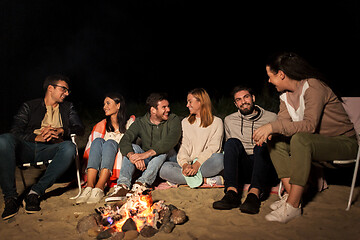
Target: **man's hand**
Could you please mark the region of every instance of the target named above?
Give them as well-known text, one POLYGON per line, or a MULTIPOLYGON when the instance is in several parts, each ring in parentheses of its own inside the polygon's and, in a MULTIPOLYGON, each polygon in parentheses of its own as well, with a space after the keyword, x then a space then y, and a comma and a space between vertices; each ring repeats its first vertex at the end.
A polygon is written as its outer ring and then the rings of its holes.
POLYGON ((156 155, 156 152, 153 150, 149 150, 143 153, 139 153, 129 152, 127 155, 128 159, 129 157, 130 162, 134 164, 139 160, 144 160, 148 158, 156 155))
POLYGON ((186 176, 190 176, 189 173, 191 170, 191 164, 185 163, 182 167, 182 174, 186 176))
POLYGON ((48 127, 43 127, 41 130, 41 132, 35 139, 36 142, 48 142, 52 140, 56 140, 59 139, 59 136, 62 136, 64 132, 64 129, 62 128, 54 128, 50 126, 46 126, 48 127))
POLYGON ((146 168, 144 160, 148 158, 156 155, 156 153, 155 151, 151 149, 143 153, 139 153, 129 152, 127 155, 131 163, 135 164, 136 168, 142 171, 146 170, 146 168))
POLYGON ((146 168, 144 160, 139 160, 134 163, 137 169, 139 169, 141 171, 145 171, 146 169, 146 168))

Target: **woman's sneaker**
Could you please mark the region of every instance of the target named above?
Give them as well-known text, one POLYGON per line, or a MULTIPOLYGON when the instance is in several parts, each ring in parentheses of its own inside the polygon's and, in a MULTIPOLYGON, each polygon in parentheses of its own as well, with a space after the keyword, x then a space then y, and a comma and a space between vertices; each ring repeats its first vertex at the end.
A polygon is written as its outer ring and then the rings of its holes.
POLYGON ((87 200, 87 204, 91 204, 100 202, 100 201, 104 196, 104 191, 101 189, 97 188, 93 188, 91 192, 91 194, 89 198, 87 200))
POLYGON ((276 210, 273 211, 265 216, 265 219, 269 221, 275 221, 283 223, 286 223, 291 220, 299 216, 301 216, 301 206, 300 206, 297 208, 294 207, 290 204, 286 202, 281 206, 281 207, 276 210))
POLYGON ((81 194, 76 200, 76 204, 85 203, 89 198, 91 194, 93 188, 91 187, 86 187, 81 194))
POLYGON ((279 199, 281 200, 276 201, 270 205, 270 207, 272 210, 276 210, 280 208, 281 206, 285 204, 288 198, 288 194, 286 193, 279 199))
POLYGON ((211 187, 215 185, 222 185, 224 184, 224 180, 222 176, 220 175, 216 176, 210 178, 206 178, 206 179, 205 183, 211 186, 211 187))

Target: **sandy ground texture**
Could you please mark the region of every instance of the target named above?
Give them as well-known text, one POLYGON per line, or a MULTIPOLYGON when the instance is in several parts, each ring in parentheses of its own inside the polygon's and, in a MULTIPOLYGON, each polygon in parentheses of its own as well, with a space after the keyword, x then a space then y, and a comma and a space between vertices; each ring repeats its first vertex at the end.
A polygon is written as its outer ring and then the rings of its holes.
MULTIPOLYGON (((349 211, 345 211, 350 186, 330 185, 330 188, 318 194, 305 206, 303 216, 296 219, 286 224, 267 222, 264 217, 270 212, 269 205, 277 199, 277 195, 271 194, 268 200, 263 202, 260 213, 256 215, 243 214, 237 209, 225 211, 214 210, 211 206, 213 202, 222 198, 223 194, 223 188, 203 189, 190 189, 186 187, 173 188, 164 190, 154 190, 152 194, 154 200, 165 200, 167 204, 172 204, 185 211, 189 219, 185 224, 176 226, 173 232, 169 234, 158 232, 152 239, 223 239, 286 239, 360 239, 360 201, 356 200, 349 211)), ((80 218, 94 212, 95 208, 103 205, 104 201, 95 205, 84 204, 75 206, 75 200, 68 199, 77 193, 76 186, 68 187, 69 183, 57 183, 47 191, 46 199, 41 202, 41 211, 36 214, 26 214, 22 207, 16 216, 6 221, 0 220, 0 239, 94 239, 87 236, 79 235, 76 230, 76 225, 80 218)), ((36 169, 30 169, 24 172, 29 185, 33 183, 40 170, 36 169)), ((20 194, 24 189, 17 169, 17 185, 20 194)), ((355 198, 359 195, 360 187, 356 187, 355 192, 355 198)), ((4 206, 2 197, 0 201, 1 213, 4 206)), ((138 239, 145 239, 139 235, 138 239)))

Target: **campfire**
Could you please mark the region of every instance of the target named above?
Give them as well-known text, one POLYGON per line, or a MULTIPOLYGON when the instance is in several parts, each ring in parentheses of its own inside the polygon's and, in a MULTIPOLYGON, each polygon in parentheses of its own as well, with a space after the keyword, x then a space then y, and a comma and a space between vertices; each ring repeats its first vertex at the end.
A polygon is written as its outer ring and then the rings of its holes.
POLYGON ((135 238, 140 234, 145 237, 150 237, 161 231, 167 233, 171 233, 176 224, 183 224, 187 219, 186 213, 172 205, 166 205, 163 200, 154 202, 150 190, 143 188, 144 189, 139 189, 130 197, 111 205, 109 204, 99 208, 95 209, 96 214, 85 217, 78 222, 77 228, 79 233, 88 232, 88 235, 95 236, 99 239, 111 238, 116 236, 116 239, 122 239, 118 237, 130 234, 135 235, 135 238))

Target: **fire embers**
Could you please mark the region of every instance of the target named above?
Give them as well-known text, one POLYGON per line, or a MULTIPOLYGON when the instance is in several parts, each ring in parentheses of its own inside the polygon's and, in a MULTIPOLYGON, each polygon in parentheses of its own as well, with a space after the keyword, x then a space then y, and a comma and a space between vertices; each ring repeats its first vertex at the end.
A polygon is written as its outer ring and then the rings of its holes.
MULTIPOLYGON (((184 211, 181 210, 172 205, 167 205, 162 201, 153 202, 150 190, 146 190, 144 191, 135 193, 124 202, 118 202, 112 205, 101 207, 95 210, 98 214, 92 217, 96 219, 98 227, 98 235, 96 236, 98 239, 111 238, 116 237, 117 240, 120 236, 128 235, 132 235, 132 238, 136 237, 140 234, 145 237, 150 237, 156 234, 157 232, 162 231, 166 233, 171 233, 176 224, 182 224, 187 221, 187 217, 184 211)), ((78 231, 80 232, 79 226, 83 219, 81 219, 78 224, 78 231)), ((95 229, 97 228, 91 225, 91 229, 95 229)), ((93 223, 93 220, 89 222, 93 223)), ((84 230, 89 232, 89 230, 84 230)), ((92 233, 95 231, 90 231, 92 233)))

